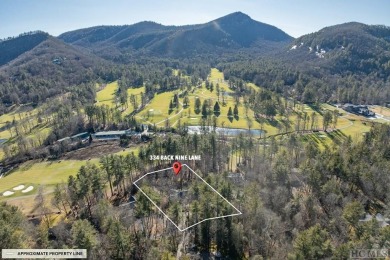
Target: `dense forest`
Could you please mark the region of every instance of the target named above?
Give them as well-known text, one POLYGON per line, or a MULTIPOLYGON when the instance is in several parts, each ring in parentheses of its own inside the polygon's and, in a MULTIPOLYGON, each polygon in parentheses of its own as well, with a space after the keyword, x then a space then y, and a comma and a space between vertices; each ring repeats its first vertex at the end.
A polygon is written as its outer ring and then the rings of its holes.
POLYGON ((320 70, 313 72, 294 67, 275 61, 267 59, 268 60, 250 61, 239 61, 228 63, 221 63, 216 66, 223 71, 228 79, 233 78, 241 79, 245 81, 251 82, 287 97, 291 97, 305 103, 325 102, 336 103, 375 104, 387 104, 390 97, 390 91, 388 87, 388 75, 384 78, 379 78, 374 74, 364 75, 358 73, 345 76, 338 74, 333 74, 329 75, 326 71, 320 70))

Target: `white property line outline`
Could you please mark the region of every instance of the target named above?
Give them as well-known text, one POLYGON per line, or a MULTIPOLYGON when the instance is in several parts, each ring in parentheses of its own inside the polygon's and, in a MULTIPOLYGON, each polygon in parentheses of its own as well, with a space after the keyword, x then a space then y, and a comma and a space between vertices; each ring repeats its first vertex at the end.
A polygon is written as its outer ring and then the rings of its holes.
POLYGON ((243 213, 238 209, 223 196, 199 175, 192 169, 186 164, 182 164, 182 166, 185 166, 198 177, 215 192, 222 198, 231 206, 235 209, 238 213, 237 213, 226 215, 215 217, 207 218, 200 221, 183 229, 180 229, 178 225, 166 214, 164 212, 160 207, 158 207, 156 203, 139 187, 136 183, 145 177, 151 174, 172 169, 174 168, 172 167, 171 167, 151 172, 147 173, 132 183, 138 188, 138 190, 142 192, 157 209, 175 226, 178 230, 182 232, 197 225, 201 223, 209 220, 213 220, 222 218, 235 216, 240 215, 243 213))

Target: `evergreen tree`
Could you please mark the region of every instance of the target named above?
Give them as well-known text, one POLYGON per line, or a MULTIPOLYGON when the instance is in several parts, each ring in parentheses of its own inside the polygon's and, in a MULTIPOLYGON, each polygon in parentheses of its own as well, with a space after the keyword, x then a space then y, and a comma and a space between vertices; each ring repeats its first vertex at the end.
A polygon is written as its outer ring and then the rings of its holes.
POLYGON ((172 101, 173 107, 176 107, 176 109, 179 105, 179 101, 178 96, 176 93, 173 98, 173 103, 172 101))
POLYGON ((93 226, 86 220, 78 220, 73 223, 71 231, 72 235, 72 241, 76 249, 77 248, 81 248, 89 250, 93 249, 97 244, 97 233, 93 226))
POLYGON ((201 112, 201 103, 200 99, 196 97, 195 100, 195 106, 194 111, 197 115, 198 114, 201 112))
POLYGON ((332 249, 329 234, 326 230, 322 229, 318 223, 316 225, 298 234, 298 235, 294 242, 294 249, 295 253, 293 259, 322 259, 331 257, 332 249))
POLYGON ((26 227, 28 227, 27 220, 22 213, 16 206, 12 206, 8 205, 4 202, 0 202, 0 248, 31 248, 30 242, 29 231, 26 227))
POLYGON ((327 130, 329 126, 332 121, 333 116, 331 111, 326 111, 323 116, 323 130, 326 131, 327 131, 327 130))
POLYGON ((186 108, 189 107, 190 103, 188 96, 185 96, 183 101, 183 105, 185 109, 186 108))
POLYGON ((233 112, 234 117, 237 121, 239 118, 238 109, 237 104, 235 104, 233 112))
POLYGON ((231 107, 229 107, 228 114, 227 113, 228 118, 233 118, 233 113, 231 107))
POLYGON ((205 118, 208 116, 208 111, 207 106, 208 108, 207 100, 205 100, 202 106, 202 117, 205 118))
POLYGON ((218 102, 220 101, 220 97, 221 91, 219 83, 217 83, 216 86, 216 90, 217 94, 218 102))
POLYGON ((220 114, 220 108, 219 103, 220 102, 216 101, 213 109, 215 116, 217 116, 217 118, 220 114))
POLYGON ((339 118, 339 114, 337 109, 336 108, 333 112, 333 121, 332 119, 333 125, 334 130, 337 126, 338 118, 339 118))
POLYGON ((169 107, 169 114, 171 114, 175 106, 174 105, 172 101, 173 100, 170 100, 169 107))

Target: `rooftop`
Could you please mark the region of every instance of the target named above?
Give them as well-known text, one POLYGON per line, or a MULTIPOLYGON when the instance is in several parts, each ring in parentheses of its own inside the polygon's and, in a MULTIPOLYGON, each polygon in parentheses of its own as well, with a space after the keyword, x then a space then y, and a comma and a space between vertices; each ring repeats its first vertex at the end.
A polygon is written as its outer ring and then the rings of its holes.
POLYGON ((71 138, 75 138, 85 135, 90 134, 88 132, 85 132, 81 133, 71 136, 71 138))
POLYGON ((99 136, 114 135, 124 135, 128 132, 124 131, 102 131, 104 132, 99 132, 95 133, 95 136, 99 136))

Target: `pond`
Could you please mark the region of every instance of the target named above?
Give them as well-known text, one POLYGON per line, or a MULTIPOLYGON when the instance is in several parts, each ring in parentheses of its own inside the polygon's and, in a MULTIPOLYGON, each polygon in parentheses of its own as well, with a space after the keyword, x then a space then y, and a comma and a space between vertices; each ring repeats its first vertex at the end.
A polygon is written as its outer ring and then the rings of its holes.
MULTIPOLYGON (((241 133, 246 134, 250 134, 260 136, 263 132, 262 130, 252 129, 249 131, 248 129, 228 128, 224 128, 218 127, 214 130, 219 134, 223 134, 231 136, 236 136, 240 134, 241 133)), ((188 133, 192 134, 196 133, 200 134, 202 131, 202 127, 200 126, 188 126, 188 133)), ((212 131, 213 129, 213 127, 205 127, 206 131, 212 131)))

